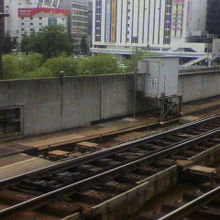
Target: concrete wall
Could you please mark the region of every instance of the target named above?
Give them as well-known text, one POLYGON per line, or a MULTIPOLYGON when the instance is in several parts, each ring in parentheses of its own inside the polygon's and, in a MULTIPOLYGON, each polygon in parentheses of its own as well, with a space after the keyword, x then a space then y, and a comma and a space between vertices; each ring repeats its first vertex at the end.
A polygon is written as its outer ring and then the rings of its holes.
POLYGON ((183 94, 183 102, 188 102, 197 100, 214 96, 220 95, 220 72, 216 71, 209 71, 211 72, 195 73, 181 73, 179 76, 179 94, 183 94))
MULTIPOLYGON (((75 127, 88 125, 93 121, 122 116, 133 113, 134 89, 134 74, 119 74, 117 75, 89 76, 81 77, 68 77, 62 80, 58 78, 44 79, 22 80, 0 81, 0 108, 12 106, 21 106, 23 114, 23 131, 24 135, 35 135, 67 129, 75 127)), ((179 76, 179 93, 183 95, 183 101, 187 102, 218 95, 220 95, 220 73, 214 72, 208 73, 181 73, 179 76)), ((147 110, 151 104, 139 97, 135 105, 138 112, 147 110)), ((143 83, 145 79, 145 74, 138 74, 137 83, 138 81, 137 89, 143 91, 145 83, 143 83)))
POLYGON ((79 77, 68 77, 62 80, 58 78, 25 80, 0 81, 0 107, 15 106, 22 106, 23 115, 23 127, 24 135, 35 135, 47 132, 52 132, 75 127, 87 125, 92 121, 115 117, 132 113, 133 108, 134 86, 134 75, 130 74, 124 74, 120 75, 93 76, 79 77))

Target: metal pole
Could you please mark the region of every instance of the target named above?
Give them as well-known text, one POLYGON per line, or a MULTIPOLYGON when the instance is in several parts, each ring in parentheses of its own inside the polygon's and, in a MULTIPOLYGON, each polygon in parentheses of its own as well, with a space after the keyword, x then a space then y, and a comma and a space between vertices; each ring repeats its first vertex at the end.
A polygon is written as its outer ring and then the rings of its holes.
MULTIPOLYGON (((133 108, 133 118, 137 117, 136 116, 136 105, 137 91, 137 74, 138 68, 137 70, 138 66, 137 68, 138 61, 136 59, 137 59, 136 57, 134 58, 135 60, 135 65, 134 80, 134 93, 133 108)), ((138 50, 136 46, 135 56, 137 56, 138 54, 137 55, 138 50)))
MULTIPOLYGON (((0 13, 0 21, 2 21, 1 24, 1 26, 3 22, 3 27, 2 29, 1 27, 0 34, 0 80, 4 79, 3 78, 3 68, 2 53, 3 53, 2 50, 3 43, 4 31, 4 18, 9 16, 9 14, 4 13, 3 14, 1 10, 0 13), (3 21, 2 20, 3 18, 3 21)), ((4 3, 3 5, 3 12, 4 10, 4 3)))
POLYGON ((136 92, 137 88, 137 67, 134 74, 134 101, 133 106, 134 104, 133 109, 133 118, 137 117, 136 116, 136 104, 137 90, 136 92))

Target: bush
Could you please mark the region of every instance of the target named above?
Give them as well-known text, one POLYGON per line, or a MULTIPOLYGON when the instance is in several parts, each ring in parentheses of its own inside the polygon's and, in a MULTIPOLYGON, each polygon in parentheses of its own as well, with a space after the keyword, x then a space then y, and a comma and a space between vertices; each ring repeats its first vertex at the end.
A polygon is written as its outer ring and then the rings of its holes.
POLYGON ((54 73, 49 69, 45 67, 40 67, 36 69, 37 70, 31 72, 27 72, 23 74, 23 78, 38 78, 51 77, 55 77, 54 73))
POLYGON ((91 58, 85 58, 80 61, 78 71, 80 74, 81 75, 92 75, 105 74, 121 72, 119 66, 115 57, 111 55, 99 55, 91 58))
POLYGON ((28 72, 33 72, 41 66, 43 61, 42 58, 42 56, 38 54, 34 54, 30 56, 23 56, 7 55, 3 56, 3 78, 6 79, 11 79, 24 78, 26 77, 28 72))
POLYGON ((22 70, 19 59, 17 56, 13 55, 4 55, 3 58, 3 79, 13 79, 20 78, 22 75, 22 70))
POLYGON ((28 72, 34 71, 41 66, 42 66, 43 63, 43 59, 42 55, 38 54, 31 54, 33 55, 25 56, 20 57, 20 65, 22 69, 23 73, 28 72))
POLYGON ((59 76, 61 71, 64 71, 65 76, 72 76, 77 75, 77 68, 78 62, 74 59, 71 57, 63 57, 59 56, 61 57, 51 58, 49 59, 45 62, 44 67, 48 69, 52 72, 53 72, 54 76, 60 77, 59 76))
POLYGON ((54 77, 59 77, 62 70, 65 76, 86 75, 110 74, 117 73, 121 73, 130 72, 134 71, 135 67, 135 62, 131 59, 118 59, 114 56, 110 55, 99 55, 94 57, 75 59, 71 57, 61 56, 55 58, 51 58, 47 60, 43 64, 43 56, 38 54, 31 54, 33 55, 23 56, 7 55, 3 56, 3 79, 31 78, 54 77))

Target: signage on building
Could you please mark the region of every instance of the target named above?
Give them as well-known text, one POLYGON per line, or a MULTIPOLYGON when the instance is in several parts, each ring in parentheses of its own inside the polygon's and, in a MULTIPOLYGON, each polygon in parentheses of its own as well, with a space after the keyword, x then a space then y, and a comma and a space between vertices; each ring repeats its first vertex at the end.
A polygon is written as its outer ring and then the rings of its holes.
POLYGON ((19 8, 18 11, 18 16, 21 17, 33 17, 37 15, 43 14, 48 15, 62 15, 66 16, 70 13, 69 12, 68 10, 60 9, 44 8, 19 8))

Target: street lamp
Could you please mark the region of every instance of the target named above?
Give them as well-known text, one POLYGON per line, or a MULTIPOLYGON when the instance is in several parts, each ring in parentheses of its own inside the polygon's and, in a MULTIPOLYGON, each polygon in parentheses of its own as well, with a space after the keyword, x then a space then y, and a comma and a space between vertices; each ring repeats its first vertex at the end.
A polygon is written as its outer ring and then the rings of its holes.
MULTIPOLYGON (((2 48, 3 44, 4 30, 4 26, 5 25, 3 25, 3 29, 0 33, 0 77, 1 81, 3 78, 3 74, 2 59, 2 48)), ((4 24, 4 19, 4 18, 9 16, 9 14, 4 13, 0 13, 0 20, 2 20, 3 18, 3 23, 4 24)))

